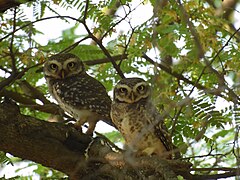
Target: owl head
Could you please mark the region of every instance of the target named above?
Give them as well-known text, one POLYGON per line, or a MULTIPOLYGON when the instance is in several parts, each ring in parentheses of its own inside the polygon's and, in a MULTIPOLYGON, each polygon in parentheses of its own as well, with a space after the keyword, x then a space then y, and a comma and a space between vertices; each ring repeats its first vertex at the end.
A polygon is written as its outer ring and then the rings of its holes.
POLYGON ((140 101, 144 101, 150 98, 151 90, 151 89, 148 83, 142 79, 140 78, 124 78, 118 82, 114 89, 114 100, 119 102, 131 104, 136 103, 140 101))
POLYGON ((76 75, 80 74, 85 72, 85 69, 83 63, 76 55, 68 53, 64 54, 59 54, 51 56, 45 63, 44 66, 44 72, 46 77, 50 78, 59 79, 63 79, 76 75))

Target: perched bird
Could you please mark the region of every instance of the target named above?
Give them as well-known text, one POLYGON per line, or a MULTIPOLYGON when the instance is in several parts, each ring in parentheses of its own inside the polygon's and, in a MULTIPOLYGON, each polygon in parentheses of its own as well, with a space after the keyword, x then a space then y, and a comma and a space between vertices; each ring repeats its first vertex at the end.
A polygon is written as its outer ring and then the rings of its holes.
POLYGON ((75 124, 77 128, 81 129, 82 125, 87 122, 89 125, 88 129, 86 133, 88 134, 92 134, 95 128, 97 121, 102 120, 111 125, 113 124, 110 117, 111 100, 106 91, 105 87, 97 80, 90 76, 85 72, 85 68, 83 63, 77 56, 73 54, 68 53, 66 54, 60 54, 54 55, 48 58, 44 65, 44 72, 50 93, 55 99, 63 110, 73 116, 77 121, 75 124))
POLYGON ((114 97, 111 108, 111 117, 113 122, 123 136, 126 144, 129 149, 134 152, 138 155, 153 155, 155 154, 163 158, 171 158, 171 152, 168 152, 173 150, 173 145, 170 137, 164 124, 163 119, 160 114, 156 108, 152 103, 151 98, 151 88, 147 82, 140 78, 124 78, 118 82, 114 89, 114 97))

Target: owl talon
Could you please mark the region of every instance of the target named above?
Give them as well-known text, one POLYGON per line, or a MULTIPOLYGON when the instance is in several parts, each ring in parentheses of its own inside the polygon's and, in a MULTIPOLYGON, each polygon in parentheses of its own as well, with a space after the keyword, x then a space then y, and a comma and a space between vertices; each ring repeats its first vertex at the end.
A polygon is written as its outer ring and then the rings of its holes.
POLYGON ((89 124, 88 131, 87 129, 86 134, 91 135, 93 135, 93 131, 94 131, 96 126, 96 122, 88 122, 89 124))
POLYGON ((80 132, 82 133, 82 127, 77 124, 74 124, 75 129, 80 132))
POLYGON ((93 134, 93 130, 89 130, 89 128, 86 132, 86 134, 90 135, 91 137, 93 134))

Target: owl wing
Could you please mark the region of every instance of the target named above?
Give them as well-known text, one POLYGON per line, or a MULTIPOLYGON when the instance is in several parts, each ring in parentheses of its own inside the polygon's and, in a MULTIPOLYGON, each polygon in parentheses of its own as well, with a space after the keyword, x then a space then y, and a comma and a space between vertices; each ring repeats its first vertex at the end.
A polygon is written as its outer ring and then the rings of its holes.
MULTIPOLYGON (((89 93, 85 93, 85 100, 88 101, 89 104, 94 104, 92 108, 93 111, 98 113, 98 114, 102 115, 104 119, 101 119, 105 122, 110 125, 115 127, 110 117, 110 113, 112 100, 111 99, 107 93, 106 89, 101 82, 92 77, 87 74, 84 75, 87 76, 88 76, 87 81, 86 83, 85 81, 85 91, 89 93)), ((81 77, 77 78, 79 79, 83 78, 81 77)))
POLYGON ((59 81, 57 84, 59 91, 59 93, 58 91, 59 96, 64 97, 64 102, 74 107, 84 109, 88 109, 99 114, 103 118, 102 120, 112 126, 114 126, 111 120, 110 115, 111 104, 111 100, 107 93, 105 88, 99 81, 85 73, 79 76, 77 76, 67 79, 63 82, 64 81, 59 81))
POLYGON ((155 106, 151 103, 149 103, 147 107, 147 108, 149 115, 150 119, 149 119, 151 124, 152 124, 154 128, 154 132, 155 134, 160 140, 165 147, 167 151, 169 151, 173 150, 173 145, 171 139, 171 138, 166 127, 164 123, 164 119, 163 118, 160 114, 155 106))
POLYGON ((86 93, 86 99, 92 104, 96 104, 94 105, 98 106, 102 108, 97 108, 95 109, 97 113, 102 114, 109 119, 110 119, 110 113, 111 105, 112 101, 107 93, 106 89, 102 84, 102 83, 97 80, 96 79, 86 74, 86 76, 89 76, 87 79, 88 79, 88 84, 90 84, 86 87, 86 91, 89 93, 86 93))

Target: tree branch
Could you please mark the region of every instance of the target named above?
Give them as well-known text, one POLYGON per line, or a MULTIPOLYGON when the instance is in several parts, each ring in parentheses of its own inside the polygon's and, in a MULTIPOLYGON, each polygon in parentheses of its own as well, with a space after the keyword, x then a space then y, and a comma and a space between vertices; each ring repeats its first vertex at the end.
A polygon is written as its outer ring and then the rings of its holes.
POLYGON ((145 54, 144 53, 142 57, 148 61, 150 63, 157 66, 158 67, 167 73, 171 75, 179 80, 181 80, 188 84, 192 85, 196 87, 201 90, 203 90, 208 93, 222 97, 224 97, 220 94, 221 92, 208 89, 208 88, 202 85, 197 82, 193 82, 187 78, 183 76, 183 75, 173 71, 170 67, 165 66, 154 61, 149 57, 145 54))
POLYGON ((16 0, 1 0, 0 3, 0 13, 3 13, 7 10, 13 7, 15 7, 23 3, 31 2, 35 0, 20 0, 22 1, 16 0))
POLYGON ((236 171, 230 171, 232 172, 228 172, 220 174, 204 175, 193 175, 193 179, 196 180, 211 180, 225 178, 236 176, 236 171))
MULTIPOLYGON (((98 45, 102 50, 104 54, 105 54, 107 58, 109 58, 111 62, 121 78, 124 78, 124 75, 120 68, 112 58, 112 57, 108 51, 103 45, 101 41, 102 40, 97 39, 92 33, 86 24, 82 21, 76 18, 69 16, 53 16, 51 17, 43 18, 24 25, 12 32, 8 34, 0 39, 0 42, 4 40, 6 38, 18 31, 28 26, 37 22, 49 19, 60 18, 65 18, 77 21, 78 22, 83 24, 88 33, 89 37, 93 39, 98 45)), ((0 85, 0 89, 1 91, 1 87, 0 85)))
POLYGON ((80 163, 84 163, 84 152, 91 140, 89 136, 78 133, 74 127, 58 123, 51 123, 44 121, 38 120, 32 117, 28 116, 20 115, 18 107, 14 104, 7 102, 5 102, 0 105, 0 150, 5 152, 9 152, 15 156, 34 161, 42 164, 45 166, 51 167, 65 173, 71 177, 79 176, 78 168, 80 163))
POLYGON ((184 23, 185 21, 186 25, 188 25, 190 33, 192 34, 196 47, 196 48, 198 51, 198 58, 201 59, 199 58, 204 58, 204 51, 201 44, 198 33, 197 32, 194 27, 193 23, 189 20, 189 17, 185 9, 180 0, 177 0, 177 3, 182 14, 182 19, 184 23))
POLYGON ((120 68, 112 58, 112 57, 108 51, 104 46, 101 41, 102 40, 100 40, 92 34, 90 30, 89 29, 86 24, 84 24, 85 28, 87 31, 89 35, 97 44, 101 49, 106 56, 108 58, 109 58, 113 66, 116 70, 120 77, 123 78, 125 77, 121 69, 120 68))
POLYGON ((1 39, 0 37, 0 42, 2 41, 13 34, 14 33, 20 30, 29 26, 30 25, 32 25, 38 22, 51 19, 62 18, 70 19, 80 23, 82 23, 82 21, 76 18, 69 16, 50 16, 52 17, 41 18, 43 19, 38 19, 34 21, 27 23, 18 28, 14 31, 13 31, 10 33, 9 33, 3 37, 1 39))
MULTIPOLYGON (((42 64, 43 63, 41 63, 28 68, 27 68, 22 71, 12 75, 0 82, 0 97, 6 97, 10 98, 19 103, 20 103, 21 107, 27 107, 33 110, 37 110, 43 112, 57 115, 58 114, 63 115, 60 108, 55 104, 48 101, 42 93, 37 89, 33 87, 27 82, 23 80, 24 81, 19 81, 18 83, 23 92, 26 93, 27 97, 22 94, 4 89, 5 87, 10 85, 11 84, 17 79, 21 79, 21 78, 29 69, 33 68, 42 64), (40 99, 38 100, 42 101, 43 105, 37 104, 34 99, 40 99)), ((109 58, 105 58, 101 59, 85 61, 84 63, 88 65, 93 65, 111 62, 109 58)), ((121 55, 117 55, 112 57, 113 60, 116 61, 122 60, 127 58, 127 54, 123 54, 121 55)), ((41 70, 42 72, 42 67, 41 70)))
POLYGON ((38 66, 42 64, 43 64, 43 62, 38 64, 37 64, 30 67, 26 68, 20 72, 13 73, 7 78, 0 82, 0 92, 7 86, 9 85, 17 79, 19 79, 23 76, 24 76, 25 73, 30 69, 38 66))
MULTIPOLYGON (((98 138, 93 139, 87 135, 80 133, 71 125, 67 125, 60 123, 52 123, 36 119, 32 117, 20 114, 18 106, 9 100, 5 100, 0 106, 0 151, 8 152, 15 156, 33 161, 66 173, 70 179, 74 179, 86 178, 93 174, 96 177, 112 177, 111 179, 122 174, 124 177, 135 178, 139 178, 139 170, 148 168, 147 172, 152 172, 152 176, 172 177, 176 180, 176 176, 174 172, 178 172, 182 169, 189 168, 189 163, 178 161, 168 161, 149 157, 135 158, 135 163, 133 164, 123 162, 124 166, 113 165, 114 159, 110 164, 110 160, 106 158, 111 154, 114 153, 108 143, 104 139, 98 138), (126 171, 130 173, 126 175, 126 171)), ((140 177, 148 177, 149 175, 143 173, 140 177)))
MULTIPOLYGON (((216 170, 223 170, 230 171, 223 174, 205 175, 190 175, 190 171, 191 164, 180 160, 167 160, 145 156, 141 157, 127 156, 127 154, 121 154, 112 151, 112 148, 107 141, 99 137, 93 139, 87 135, 80 133, 71 125, 67 125, 60 123, 52 123, 45 121, 39 120, 29 116, 21 115, 19 111, 19 107, 10 100, 5 100, 0 106, 0 151, 8 152, 15 156, 33 161, 55 169, 67 174, 69 178, 75 180, 93 177, 97 178, 104 177, 109 177, 110 179, 119 178, 128 178, 132 179, 147 178, 177 179, 177 175, 181 175, 186 179, 212 179, 216 177, 230 177, 236 175, 235 169, 223 168, 216 170)), ((191 169, 194 171, 206 169, 191 169)))
POLYGON ((13 31, 10 43, 10 48, 9 46, 11 60, 12 62, 12 74, 15 74, 17 71, 16 65, 16 61, 14 51, 13 49, 14 37, 15 36, 14 33, 16 29, 16 19, 17 13, 17 9, 15 6, 14 10, 13 21, 13 31))
MULTIPOLYGON (((104 58, 100 59, 92 60, 84 61, 85 64, 89 66, 99 64, 107 63, 111 62, 109 58, 104 58)), ((112 56, 112 58, 114 61, 118 61, 122 60, 127 59, 127 54, 122 54, 120 55, 112 56)))
POLYGON ((57 105, 48 101, 46 104, 42 105, 36 103, 33 99, 26 97, 19 93, 3 89, 0 93, 0 97, 6 97, 12 99, 20 104, 20 106, 27 107, 33 110, 35 110, 39 111, 56 115, 64 115, 64 113, 62 109, 57 105))
POLYGON ((22 81, 16 82, 20 85, 19 86, 26 96, 27 96, 33 99, 37 99, 41 101, 42 103, 47 104, 51 104, 51 102, 44 96, 43 92, 40 91, 37 87, 33 87, 30 83, 25 80, 20 80, 22 81))
POLYGON ((66 53, 70 51, 80 44, 82 42, 91 37, 89 36, 87 36, 82 39, 76 42, 70 46, 59 52, 59 54, 64 53, 66 53))

